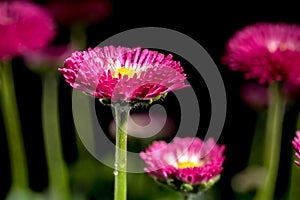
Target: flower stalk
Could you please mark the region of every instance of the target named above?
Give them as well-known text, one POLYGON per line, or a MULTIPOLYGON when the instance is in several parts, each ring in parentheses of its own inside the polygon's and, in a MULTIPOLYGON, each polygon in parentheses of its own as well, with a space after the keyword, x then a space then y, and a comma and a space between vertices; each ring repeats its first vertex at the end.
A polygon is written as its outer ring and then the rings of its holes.
POLYGON ((277 176, 280 156, 280 151, 282 131, 282 127, 284 115, 285 105, 286 101, 282 90, 281 84, 279 82, 275 82, 269 85, 269 104, 267 116, 267 123, 264 144, 263 160, 263 164, 266 168, 266 174, 263 186, 258 190, 254 200, 270 200, 274 199, 274 193, 276 185, 277 176))
POLYGON ((183 193, 183 200, 190 200, 190 195, 187 193, 183 193))
POLYGON ((49 183, 50 193, 51 199, 64 200, 71 199, 68 183, 68 173, 66 165, 63 158, 63 154, 61 140, 58 109, 58 76, 54 73, 48 73, 43 76, 43 85, 42 108, 42 118, 45 150, 48 169, 49 183))
POLYGON ((81 50, 86 48, 87 44, 87 37, 85 31, 85 26, 80 24, 75 24, 71 26, 70 35, 70 40, 72 45, 77 49, 81 50))
POLYGON ((12 189, 18 189, 27 190, 29 187, 26 158, 21 129, 21 125, 19 115, 15 91, 13 75, 12 67, 9 61, 4 63, 0 63, 0 69, 1 91, 0 89, 1 106, 3 117, 5 129, 7 133, 7 139, 10 157, 11 170, 12 180, 12 189))
POLYGON ((258 112, 257 120, 251 147, 251 150, 248 161, 248 166, 261 165, 262 163, 262 156, 261 152, 263 151, 263 143, 265 132, 265 125, 266 119, 265 121, 266 116, 266 112, 262 111, 260 112, 258 112))
POLYGON ((116 200, 126 200, 127 196, 127 171, 126 173, 127 165, 127 128, 128 118, 130 110, 129 106, 114 105, 115 112, 116 126, 116 136, 115 165, 115 169, 114 173, 115 177, 114 198, 116 200))

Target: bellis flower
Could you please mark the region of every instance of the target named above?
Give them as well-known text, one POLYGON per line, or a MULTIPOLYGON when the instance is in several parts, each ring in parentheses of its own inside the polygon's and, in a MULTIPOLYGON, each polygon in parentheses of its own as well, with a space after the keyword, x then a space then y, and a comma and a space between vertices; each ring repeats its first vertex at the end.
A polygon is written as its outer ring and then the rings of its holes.
POLYGON ((276 81, 290 82, 299 85, 300 83, 300 27, 299 25, 280 23, 258 23, 256 24, 247 26, 235 33, 233 37, 228 41, 226 48, 226 52, 223 58, 223 63, 229 66, 231 70, 240 71, 245 73, 245 78, 250 79, 258 79, 260 83, 269 83, 276 81))
POLYGON ((141 158, 143 159, 147 166, 144 170, 159 182, 167 185, 174 189, 187 193, 196 193, 200 190, 207 189, 213 185, 220 177, 220 174, 222 170, 222 165, 225 158, 222 154, 226 146, 216 144, 212 137, 205 142, 198 138, 180 138, 176 137, 172 142, 168 144, 163 141, 156 141, 148 148, 143 152, 140 153, 141 158))
POLYGON ((157 51, 152 51, 147 49, 119 47, 110 46, 106 46, 102 48, 97 47, 93 49, 89 49, 81 52, 77 51, 67 58, 64 64, 64 68, 58 69, 64 76, 67 82, 74 88, 88 93, 101 100, 109 100, 115 102, 132 102, 136 100, 156 100, 165 95, 171 91, 187 87, 185 83, 186 75, 182 73, 183 69, 177 61, 172 60, 172 55, 165 56, 157 51))
POLYGON ((8 59, 14 56, 21 55, 25 52, 29 50, 34 50, 46 46, 54 37, 56 32, 55 29, 55 24, 54 20, 47 10, 41 6, 27 1, 11 1, 9 2, 0 2, 0 31, 1 35, 0 40, 0 60, 8 59))

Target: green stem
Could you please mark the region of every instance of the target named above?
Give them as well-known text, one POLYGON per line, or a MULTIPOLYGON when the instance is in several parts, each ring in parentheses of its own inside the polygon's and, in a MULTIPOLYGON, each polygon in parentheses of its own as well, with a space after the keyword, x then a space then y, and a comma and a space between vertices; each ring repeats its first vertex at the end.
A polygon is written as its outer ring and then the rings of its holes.
POLYGON ((11 170, 12 176, 12 188, 16 188, 25 189, 29 188, 28 176, 27 171, 27 166, 25 152, 21 130, 21 125, 18 110, 16 97, 15 92, 14 84, 12 67, 9 62, 1 64, 0 68, 1 92, 0 99, 1 97, 1 104, 4 123, 5 128, 7 133, 7 139, 10 157, 11 170))
POLYGON ((189 194, 184 193, 183 196, 183 200, 189 200, 189 194))
POLYGON ((127 195, 127 175, 126 177, 127 161, 127 122, 129 114, 130 111, 128 107, 122 106, 116 105, 118 106, 114 106, 115 111, 116 127, 116 141, 115 162, 115 169, 114 173, 115 177, 114 198, 114 200, 126 200, 127 195))
POLYGON ((253 139, 252 141, 251 150, 248 162, 248 166, 259 165, 263 164, 262 163, 262 153, 261 153, 263 149, 263 140, 265 131, 264 131, 265 129, 264 124, 265 126, 265 121, 266 113, 262 111, 258 113, 257 121, 256 122, 256 126, 253 139))
POLYGON ((276 82, 271 84, 269 90, 269 104, 267 116, 267 122, 265 138, 264 142, 263 163, 266 168, 266 174, 263 186, 258 190, 254 200, 273 200, 277 177, 280 155, 281 140, 283 119, 285 110, 285 100, 280 83, 276 82))
POLYGON ((60 200, 66 200, 71 199, 68 183, 68 173, 66 165, 63 158, 63 154, 62 147, 59 121, 58 106, 58 80, 55 73, 47 73, 43 78, 43 85, 42 108, 42 117, 43 127, 44 141, 47 163, 48 169, 49 183, 50 193, 51 199, 60 200))
POLYGON ((84 137, 80 137, 77 133, 76 136, 76 142, 78 153, 78 160, 82 160, 87 154, 87 150, 84 146, 88 146, 90 151, 91 149, 93 153, 94 152, 96 151, 95 146, 94 130, 91 110, 90 105, 90 101, 89 96, 85 95, 81 93, 80 99, 77 100, 81 102, 76 105, 80 104, 78 109, 80 114, 81 115, 85 117, 81 119, 82 121, 82 130, 84 130, 84 137))
POLYGON ((73 44, 77 50, 84 50, 86 48, 87 44, 87 39, 85 31, 85 26, 80 24, 76 24, 72 26, 71 27, 71 31, 70 36, 71 44, 73 44))

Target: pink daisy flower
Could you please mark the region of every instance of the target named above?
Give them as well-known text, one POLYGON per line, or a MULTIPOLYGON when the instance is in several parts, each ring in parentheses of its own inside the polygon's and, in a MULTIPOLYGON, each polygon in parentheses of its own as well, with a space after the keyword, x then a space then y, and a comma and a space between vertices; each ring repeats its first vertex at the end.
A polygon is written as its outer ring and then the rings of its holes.
MULTIPOLYGON (((298 131, 297 130, 296 135, 293 141, 292 140, 292 144, 296 152, 295 154, 298 159, 300 159, 300 131, 298 131)), ((300 162, 298 161, 293 161, 299 166, 300 166, 300 162)))
POLYGON ((183 88, 189 86, 184 83, 186 79, 186 75, 182 73, 183 69, 178 61, 172 61, 172 55, 165 56, 157 51, 152 51, 147 49, 135 48, 116 47, 112 46, 107 46, 102 48, 89 49, 86 51, 72 53, 71 57, 67 58, 64 64, 64 68, 58 69, 64 76, 67 82, 74 88, 81 90, 94 96, 102 100, 106 99, 114 101, 122 101, 131 102, 135 100, 155 100, 170 91, 183 88))
POLYGON ((109 0, 50 0, 46 5, 51 12, 57 19, 61 24, 66 25, 70 25, 78 23, 83 23, 88 24, 95 23, 99 22, 109 16, 111 9, 111 4, 109 0))
POLYGON ((226 52, 223 58, 223 63, 229 66, 233 70, 245 72, 245 78, 249 79, 251 78, 258 79, 260 83, 269 83, 275 81, 290 81, 291 83, 300 84, 300 26, 291 24, 277 23, 259 23, 245 27, 238 32, 228 41, 226 48, 226 52))
POLYGON ((167 184, 176 190, 182 190, 186 192, 196 192, 200 189, 208 188, 214 184, 219 179, 222 169, 222 165, 225 158, 222 154, 226 146, 216 144, 212 137, 205 142, 198 138, 181 138, 175 137, 173 142, 168 144, 163 141, 156 141, 144 152, 139 153, 141 157, 147 165, 145 171, 161 183, 167 184))
POLYGON ((9 2, 0 2, 0 31, 1 35, 0 40, 0 60, 11 58, 13 56, 20 55, 29 50, 34 50, 42 47, 46 45, 54 38, 55 34, 55 23, 53 19, 46 9, 40 6, 30 2, 24 1, 13 1, 9 2))

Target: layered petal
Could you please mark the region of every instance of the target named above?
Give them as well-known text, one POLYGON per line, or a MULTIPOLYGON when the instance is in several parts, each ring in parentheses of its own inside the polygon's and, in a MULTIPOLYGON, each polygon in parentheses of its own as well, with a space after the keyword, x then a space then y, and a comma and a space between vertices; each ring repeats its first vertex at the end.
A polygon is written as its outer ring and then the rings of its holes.
POLYGON ((81 52, 75 52, 64 62, 64 68, 58 69, 64 76, 67 82, 73 87, 88 93, 100 99, 109 99, 113 101, 132 101, 136 99, 151 99, 171 91, 183 88, 189 86, 184 83, 186 79, 186 75, 182 73, 183 70, 179 62, 173 61, 171 55, 164 56, 163 54, 146 49, 134 48, 107 46, 102 48, 96 47, 96 48, 81 52))
POLYGON ((223 63, 229 66, 232 70, 244 72, 247 79, 258 79, 260 83, 269 83, 275 81, 285 81, 300 85, 300 29, 299 25, 280 23, 258 23, 256 24, 247 26, 236 32, 232 38, 228 42, 226 46, 226 51, 224 56, 222 59, 223 63))
POLYGON ((13 1, 9 2, 0 2, 0 30, 1 34, 0 41, 0 59, 8 59, 14 56, 19 55, 23 55, 27 51, 31 51, 46 46, 54 37, 56 33, 56 28, 54 20, 48 11, 43 7, 33 3, 25 1, 13 1))
POLYGON ((223 168, 222 167, 225 157, 222 155, 226 146, 216 144, 212 137, 205 142, 198 138, 180 138, 176 137, 172 142, 168 144, 163 141, 156 141, 151 145, 145 151, 140 153, 141 158, 143 159, 146 165, 145 171, 156 179, 163 183, 167 184, 171 183, 176 185, 177 189, 186 184, 193 186, 201 186, 206 185, 219 176, 223 168))

